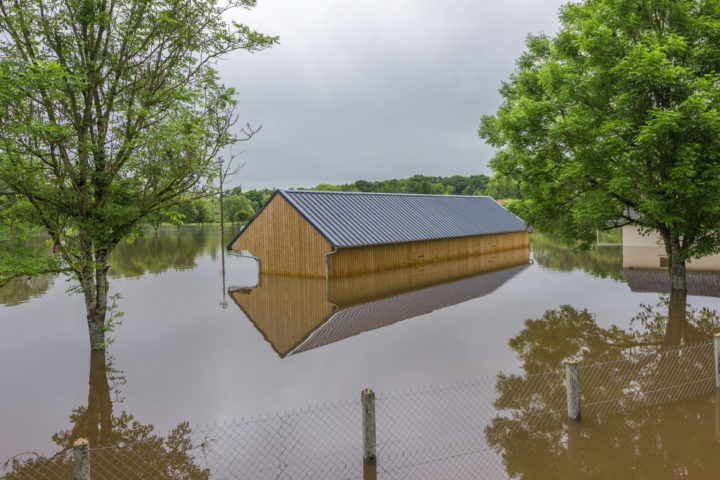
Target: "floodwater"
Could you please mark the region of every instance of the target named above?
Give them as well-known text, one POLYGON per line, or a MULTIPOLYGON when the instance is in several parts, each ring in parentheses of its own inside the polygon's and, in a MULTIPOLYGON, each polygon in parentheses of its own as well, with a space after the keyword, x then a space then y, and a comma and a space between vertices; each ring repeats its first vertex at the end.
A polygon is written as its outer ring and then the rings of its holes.
MULTIPOLYGON (((117 310, 123 313, 107 354, 89 356, 83 299, 67 290, 73 285, 61 276, 12 280, 0 290, 0 461, 22 452, 52 453, 70 445, 80 430, 97 445, 138 440, 132 421, 166 433, 182 422, 197 425, 347 399, 357 400, 364 387, 391 394, 409 387, 465 381, 487 383, 493 393, 498 374, 528 375, 559 368, 566 359, 580 356, 587 361, 606 361, 628 346, 652 349, 667 337, 667 307, 646 276, 624 270, 622 246, 601 246, 587 253, 571 253, 549 237, 533 234, 530 264, 523 262, 521 253, 511 252, 487 258, 327 282, 259 275, 254 259, 232 255, 223 256, 217 227, 164 227, 131 244, 121 244, 111 258, 111 294, 118 294, 117 310)), ((706 478, 718 470, 719 410, 715 396, 707 396, 618 412, 576 427, 520 424, 515 428, 475 432, 501 461, 503 472, 494 471, 485 477, 570 478, 706 478)), ((720 323, 713 311, 720 307, 711 287, 700 296, 688 295, 693 312, 681 335, 683 343, 707 341, 720 323)), ((187 478, 203 478, 188 462, 187 478)), ((423 475, 408 474, 397 478, 419 478, 423 475)), ((702 284, 713 286, 709 273, 702 284)), ((443 478, 463 478, 449 473, 443 478)))

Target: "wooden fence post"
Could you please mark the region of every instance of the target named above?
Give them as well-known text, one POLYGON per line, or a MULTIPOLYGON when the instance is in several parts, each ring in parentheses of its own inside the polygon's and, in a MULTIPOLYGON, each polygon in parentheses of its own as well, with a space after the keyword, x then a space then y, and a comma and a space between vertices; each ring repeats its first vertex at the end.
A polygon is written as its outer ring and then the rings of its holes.
POLYGON ((720 392, 716 392, 714 401, 715 407, 715 436, 716 442, 720 443, 720 392))
POLYGON ((565 363, 566 379, 567 403, 568 417, 572 420, 577 421, 581 420, 580 387, 579 376, 579 362, 575 361, 569 361, 565 363))
POLYGON ((74 469, 74 480, 90 480, 90 465, 88 440, 84 438, 79 438, 73 445, 74 469))
POLYGON ((582 424, 579 422, 570 422, 567 426, 567 478, 577 478, 581 476, 581 440, 582 434, 581 430, 582 424))
POLYGON ((375 394, 371 389, 367 388, 361 392, 362 416, 363 438, 363 464, 364 480, 376 480, 376 435, 375 412, 375 394))
POLYGON ((376 459, 376 436, 375 413, 375 394, 371 389, 367 388, 361 392, 362 406, 363 444, 363 458, 365 462, 374 462, 376 459))
POLYGON ((716 333, 714 336, 714 348, 715 366, 716 384, 716 388, 720 391, 720 333, 716 333))

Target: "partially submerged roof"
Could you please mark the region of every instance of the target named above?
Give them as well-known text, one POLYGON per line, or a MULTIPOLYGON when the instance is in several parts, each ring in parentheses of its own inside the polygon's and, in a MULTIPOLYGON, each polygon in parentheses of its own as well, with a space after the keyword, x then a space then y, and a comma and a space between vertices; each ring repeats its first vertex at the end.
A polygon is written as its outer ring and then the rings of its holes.
POLYGON ((311 191, 301 190, 277 190, 276 195, 281 195, 285 199, 336 248, 376 245, 522 231, 526 229, 524 222, 512 214, 490 197, 484 196, 438 195, 382 193, 311 191))

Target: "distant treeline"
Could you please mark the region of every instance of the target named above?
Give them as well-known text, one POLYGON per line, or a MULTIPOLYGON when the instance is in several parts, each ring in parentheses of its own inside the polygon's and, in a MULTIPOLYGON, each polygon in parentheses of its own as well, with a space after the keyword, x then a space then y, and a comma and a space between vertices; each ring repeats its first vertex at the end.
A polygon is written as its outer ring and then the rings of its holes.
POLYGON ((449 177, 434 177, 418 175, 409 178, 374 181, 359 180, 353 183, 340 185, 320 184, 312 188, 312 190, 396 193, 439 194, 479 195, 488 195, 494 198, 517 198, 517 187, 508 181, 498 176, 489 177, 485 175, 479 175, 463 176, 457 175, 449 177))

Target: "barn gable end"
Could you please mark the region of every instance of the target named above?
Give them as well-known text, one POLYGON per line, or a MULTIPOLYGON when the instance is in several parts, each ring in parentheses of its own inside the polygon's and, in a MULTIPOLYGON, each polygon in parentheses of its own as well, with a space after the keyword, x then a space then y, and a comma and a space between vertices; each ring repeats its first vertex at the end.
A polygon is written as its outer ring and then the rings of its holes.
POLYGON ((260 266, 262 273, 316 277, 325 277, 325 254, 333 250, 327 240, 281 195, 276 194, 271 199, 229 246, 233 250, 246 250, 260 259, 260 266))

